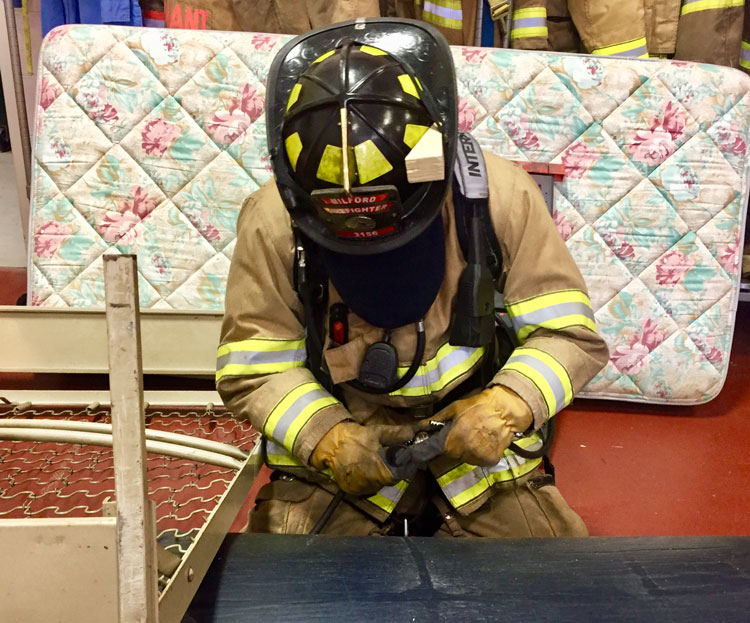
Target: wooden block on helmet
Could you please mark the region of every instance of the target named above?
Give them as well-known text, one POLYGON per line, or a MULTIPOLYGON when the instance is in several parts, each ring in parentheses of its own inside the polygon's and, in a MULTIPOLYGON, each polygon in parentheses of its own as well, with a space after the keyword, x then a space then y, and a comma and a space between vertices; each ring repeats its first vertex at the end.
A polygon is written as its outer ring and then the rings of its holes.
POLYGON ((407 178, 410 183, 417 183, 440 180, 445 178, 442 133, 433 125, 421 138, 405 158, 407 178))

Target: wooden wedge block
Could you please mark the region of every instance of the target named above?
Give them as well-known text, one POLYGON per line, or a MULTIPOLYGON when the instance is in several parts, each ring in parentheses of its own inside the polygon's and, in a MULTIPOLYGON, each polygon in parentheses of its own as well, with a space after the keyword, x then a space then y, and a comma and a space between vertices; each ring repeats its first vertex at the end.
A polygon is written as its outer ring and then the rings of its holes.
POLYGON ((440 180, 445 178, 442 133, 433 125, 420 139, 405 158, 407 178, 410 183, 417 183, 440 180))

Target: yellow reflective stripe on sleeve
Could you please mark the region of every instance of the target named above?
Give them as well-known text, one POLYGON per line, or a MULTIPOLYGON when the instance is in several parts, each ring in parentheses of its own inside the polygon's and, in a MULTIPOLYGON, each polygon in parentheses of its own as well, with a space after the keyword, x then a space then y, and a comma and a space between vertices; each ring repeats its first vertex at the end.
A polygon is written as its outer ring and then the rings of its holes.
POLYGON ((374 504, 389 514, 393 511, 409 484, 408 480, 402 480, 394 485, 381 488, 376 494, 367 498, 368 501, 374 504))
POLYGON ((460 30, 463 28, 462 0, 425 0, 422 13, 422 20, 429 22, 447 29, 460 30))
POLYGON ((363 45, 359 48, 361 52, 371 55, 376 56, 388 55, 388 52, 382 50, 371 46, 363 45))
POLYGON ((528 336, 536 330, 542 328, 553 330, 560 330, 579 325, 596 332, 596 328, 593 310, 589 298, 585 293, 578 290, 566 290, 546 294, 514 303, 507 303, 506 308, 520 343, 523 344, 528 336))
MULTIPOLYGON (((526 459, 516 454, 511 450, 506 450, 502 459, 494 466, 487 468, 464 463, 436 479, 446 497, 454 508, 460 508, 480 496, 494 484, 514 480, 536 469, 543 459, 526 459)), ((541 439, 535 432, 532 436, 518 441, 517 445, 522 448, 541 447, 541 439)))
POLYGON ((301 91, 302 86, 299 82, 293 86, 293 87, 290 93, 289 99, 288 101, 286 110, 288 111, 294 105, 298 99, 301 91))
MULTIPOLYGON (((741 55, 739 63, 741 67, 750 70, 750 42, 742 41, 741 51, 741 55)), ((746 10, 750 10, 749 6, 746 10)))
MULTIPOLYGON (((434 357, 421 365, 414 377, 403 387, 389 394, 395 396, 425 396, 442 390, 468 372, 480 361, 484 353, 484 348, 459 347, 446 343, 441 346, 434 357)), ((399 367, 399 377, 407 372, 408 366, 399 367)))
POLYGON ((548 417, 552 416, 569 404, 573 396, 572 383, 565 367, 549 354, 536 348, 520 347, 514 350, 511 356, 501 369, 515 371, 525 377, 535 385, 542 395, 548 410, 548 417))
POLYGON ((549 35, 546 21, 547 13, 545 7, 528 7, 530 8, 519 9, 513 12, 510 39, 533 38, 545 38, 549 35))
MULTIPOLYGON (((279 445, 275 440, 265 436, 262 437, 265 447, 265 461, 268 466, 272 468, 294 468, 313 469, 286 450, 283 446, 279 445)), ((334 479, 332 470, 329 468, 322 470, 313 470, 320 471, 332 480, 334 479)))
POLYGON ((341 403, 332 396, 317 382, 308 382, 294 388, 281 399, 271 411, 263 427, 263 432, 283 445, 289 452, 293 452, 297 436, 302 429, 314 415, 326 407, 341 403))
POLYGON ((217 363, 216 382, 225 376, 244 376, 270 374, 305 365, 306 353, 305 339, 289 340, 270 338, 252 338, 250 339, 221 345, 217 351, 217 363))
POLYGON ((321 62, 335 53, 335 50, 331 50, 323 54, 316 59, 314 60, 312 64, 320 63, 321 62))
POLYGON ((285 139, 285 145, 288 158, 293 169, 296 171, 296 166, 298 158, 302 150, 302 145, 301 138, 298 132, 294 132, 285 139))
POLYGON ((649 58, 648 54, 647 41, 645 36, 637 39, 600 48, 595 49, 590 53, 597 55, 612 55, 643 58, 649 58))
POLYGON ((746 0, 684 0, 681 9, 681 15, 685 15, 697 12, 715 9, 725 9, 735 7, 744 6, 746 0))
POLYGON ((415 124, 406 124, 403 140, 408 147, 413 148, 429 128, 428 126, 415 124))
POLYGON ((393 170, 393 166, 391 164, 378 148, 372 140, 368 140, 354 147, 354 152, 358 177, 360 184, 365 184, 393 170))
POLYGON ((398 76, 399 82, 403 91, 408 94, 409 94, 418 99, 421 99, 413 80, 408 74, 402 74, 398 76))

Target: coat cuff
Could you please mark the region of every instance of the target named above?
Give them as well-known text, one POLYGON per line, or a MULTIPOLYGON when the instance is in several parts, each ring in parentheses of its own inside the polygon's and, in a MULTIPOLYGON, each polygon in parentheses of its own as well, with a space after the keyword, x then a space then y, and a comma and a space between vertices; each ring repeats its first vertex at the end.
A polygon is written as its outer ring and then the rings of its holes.
POLYGON ((545 402, 542 394, 536 386, 526 378, 520 374, 514 371, 501 369, 493 378, 488 386, 499 385, 503 386, 513 391, 527 403, 531 410, 534 422, 534 429, 537 430, 548 420, 548 408, 545 402))

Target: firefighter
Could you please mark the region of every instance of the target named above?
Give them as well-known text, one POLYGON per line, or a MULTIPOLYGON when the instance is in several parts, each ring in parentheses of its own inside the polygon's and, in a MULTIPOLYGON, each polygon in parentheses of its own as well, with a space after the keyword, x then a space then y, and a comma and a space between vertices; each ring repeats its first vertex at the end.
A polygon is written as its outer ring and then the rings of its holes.
POLYGON ((456 85, 450 50, 439 32, 424 22, 392 19, 340 24, 297 37, 278 53, 269 73, 266 109, 269 147, 275 178, 248 198, 241 211, 226 292, 226 308, 217 360, 217 388, 229 410, 264 433, 267 464, 275 470, 270 483, 261 489, 249 520, 252 532, 309 533, 328 514, 322 534, 359 535, 403 533, 405 518, 411 533, 502 537, 586 535, 585 524, 562 498, 538 453, 548 423, 607 362, 608 351, 596 328, 584 281, 553 223, 537 185, 520 167, 491 154, 484 154, 488 194, 484 235, 498 244, 496 272, 489 278, 490 243, 480 242, 480 212, 472 212, 469 226, 455 215, 466 202, 453 177, 458 139, 456 85), (434 420, 450 423, 442 454, 404 481, 395 477, 386 460, 389 447, 399 447, 434 420), (424 135, 438 131, 445 164, 431 181, 409 182, 405 158, 424 135), (492 300, 493 286, 502 291, 517 346, 500 358, 492 300))

